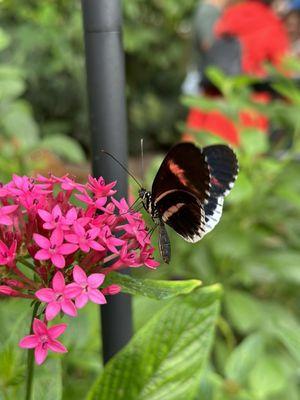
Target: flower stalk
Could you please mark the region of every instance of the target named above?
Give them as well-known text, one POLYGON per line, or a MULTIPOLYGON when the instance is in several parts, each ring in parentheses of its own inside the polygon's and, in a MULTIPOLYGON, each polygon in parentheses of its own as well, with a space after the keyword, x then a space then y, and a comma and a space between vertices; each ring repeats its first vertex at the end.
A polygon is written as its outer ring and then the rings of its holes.
MULTIPOLYGON (((32 390, 34 374, 34 350, 32 349, 28 349, 27 354, 27 362, 26 381, 26 385, 25 400, 31 400, 32 394, 32 390)), ((32 317, 30 327, 30 334, 34 333, 33 332, 33 323, 36 316, 40 303, 36 301, 33 307, 32 317)))

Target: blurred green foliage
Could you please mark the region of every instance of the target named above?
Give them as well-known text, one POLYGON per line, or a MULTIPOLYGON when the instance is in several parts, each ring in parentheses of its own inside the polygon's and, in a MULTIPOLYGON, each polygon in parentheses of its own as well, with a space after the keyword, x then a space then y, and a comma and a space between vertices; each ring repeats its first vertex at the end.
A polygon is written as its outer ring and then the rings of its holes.
MULTIPOLYGON (((33 109, 31 105, 24 95, 28 86, 26 79, 26 72, 11 60, 6 62, 0 62, 0 144, 1 148, 0 161, 0 181, 8 181, 13 173, 20 174, 31 174, 36 170, 46 169, 47 165, 50 170, 51 158, 51 152, 56 154, 71 162, 76 163, 84 161, 85 157, 81 147, 71 138, 57 132, 51 134, 44 134, 42 138, 40 126, 35 119, 33 109)), ((2 28, 0 31, 0 57, 13 46, 11 38, 2 28)))
MULTIPOLYGON (((39 127, 42 137, 54 134, 65 134, 79 140, 87 152, 89 140, 85 89, 85 78, 82 21, 80 3, 69 0, 60 0, 53 2, 10 0, 2 0, 0 19, 1 25, 11 38, 11 45, 0 56, 0 62, 9 63, 19 68, 26 83, 24 97, 30 104, 39 127)), ((140 138, 144 137, 146 146, 151 147, 155 144, 172 144, 176 134, 175 124, 184 111, 177 101, 185 72, 187 55, 187 37, 190 28, 189 19, 198 0, 188 0, 181 2, 174 0, 157 1, 123 0, 124 18, 124 41, 126 61, 128 110, 129 118, 130 143, 132 151, 139 149, 140 138)))

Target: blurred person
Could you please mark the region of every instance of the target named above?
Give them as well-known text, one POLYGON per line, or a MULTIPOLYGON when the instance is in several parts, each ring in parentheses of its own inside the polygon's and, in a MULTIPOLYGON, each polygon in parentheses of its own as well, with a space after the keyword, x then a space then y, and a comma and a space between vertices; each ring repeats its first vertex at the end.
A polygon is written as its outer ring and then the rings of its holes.
MULTIPOLYGON (((213 65, 219 68, 227 75, 247 74, 262 77, 267 75, 263 64, 268 62, 279 68, 283 56, 289 52, 289 36, 283 23, 271 8, 269 3, 258 0, 246 0, 239 3, 228 6, 215 25, 216 40, 206 54, 206 66, 213 65), (227 47, 227 51, 219 51, 223 48, 227 47)), ((205 112, 197 108, 190 111, 187 120, 187 128, 196 131, 207 131, 224 139, 234 145, 239 145, 240 139, 239 130, 249 126, 258 129, 266 133, 269 127, 267 118, 262 115, 251 111, 251 118, 247 116, 247 111, 240 114, 238 124, 233 123, 229 118, 218 111, 205 112)), ((269 101, 267 94, 255 94, 255 101, 269 101)), ((185 134, 184 138, 190 138, 185 134)))
POLYGON ((201 0, 198 5, 194 16, 192 30, 192 60, 185 79, 182 85, 182 92, 185 94, 198 94, 200 89, 201 74, 204 55, 214 42, 215 38, 214 27, 223 10, 232 0, 201 0))
POLYGON ((266 72, 263 65, 268 62, 278 67, 283 57, 289 50, 289 39, 287 31, 283 23, 273 10, 269 1, 251 0, 247 0, 237 4, 230 6, 224 13, 215 26, 215 32, 217 37, 232 36, 237 38, 241 45, 242 49, 242 58, 241 60, 243 73, 252 74, 256 76, 265 76, 266 72))
POLYGON ((300 55, 300 0, 293 0, 286 2, 285 7, 281 13, 283 21, 287 30, 291 44, 291 55, 299 57, 300 55))

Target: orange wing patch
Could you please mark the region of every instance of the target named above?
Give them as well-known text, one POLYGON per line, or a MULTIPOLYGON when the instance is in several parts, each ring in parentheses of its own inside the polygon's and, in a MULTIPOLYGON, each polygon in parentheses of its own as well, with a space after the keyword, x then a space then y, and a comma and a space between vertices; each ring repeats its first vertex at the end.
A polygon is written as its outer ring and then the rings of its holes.
POLYGON ((184 170, 181 168, 175 163, 171 160, 169 160, 168 163, 168 165, 171 171, 179 180, 184 186, 186 186, 190 185, 190 183, 187 179, 184 174, 184 170))

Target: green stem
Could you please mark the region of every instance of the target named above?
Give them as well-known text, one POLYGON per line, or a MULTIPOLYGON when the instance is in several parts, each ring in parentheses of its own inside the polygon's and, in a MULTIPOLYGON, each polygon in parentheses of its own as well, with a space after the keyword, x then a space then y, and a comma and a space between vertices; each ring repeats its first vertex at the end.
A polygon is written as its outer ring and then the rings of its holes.
POLYGON ((231 352, 234 349, 236 342, 234 335, 229 325, 225 319, 221 316, 218 318, 217 325, 224 337, 226 341, 227 345, 231 352))
MULTIPOLYGON (((34 349, 28 349, 27 358, 27 370, 26 385, 26 389, 25 400, 31 400, 32 391, 32 387, 34 372, 34 349)), ((36 302, 33 308, 31 323, 30 330, 30 334, 34 333, 33 332, 33 323, 34 319, 36 316, 40 303, 36 302)))

